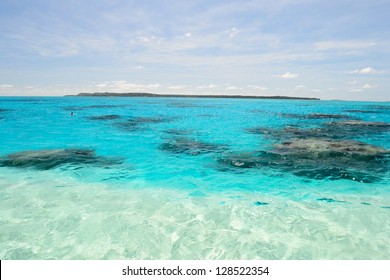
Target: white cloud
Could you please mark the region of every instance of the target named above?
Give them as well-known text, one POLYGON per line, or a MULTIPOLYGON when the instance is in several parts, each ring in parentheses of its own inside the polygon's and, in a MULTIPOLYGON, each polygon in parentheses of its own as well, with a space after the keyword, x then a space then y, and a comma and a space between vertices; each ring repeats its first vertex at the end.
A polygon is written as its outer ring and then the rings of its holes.
POLYGON ((124 80, 119 80, 117 81, 107 81, 103 83, 96 84, 95 87, 98 91, 103 89, 107 91, 120 92, 142 91, 154 89, 158 89, 162 87, 163 86, 157 83, 153 84, 142 84, 130 83, 124 80))
POLYGON ((230 29, 225 32, 228 33, 230 38, 232 38, 236 36, 239 32, 240 31, 236 28, 234 27, 230 29))
POLYGON ((143 85, 145 88, 150 89, 157 89, 162 87, 163 86, 157 83, 155 84, 151 84, 143 85))
POLYGON ((0 90, 2 90, 14 88, 14 85, 8 84, 0 84, 0 90))
POLYGON ((370 89, 377 88, 378 86, 379 85, 371 84, 366 83, 366 84, 359 86, 351 88, 347 91, 352 92, 361 92, 365 90, 370 89))
POLYGON ((219 86, 214 84, 211 84, 207 85, 199 86, 198 89, 215 89, 219 87, 219 86))
POLYGON ((228 86, 224 89, 229 90, 241 90, 241 88, 234 86, 228 86))
POLYGON ((379 86, 377 85, 371 85, 367 83, 363 85, 362 88, 365 89, 375 88, 379 86))
POLYGON ((187 33, 183 33, 180 35, 173 38, 175 39, 179 39, 183 40, 184 39, 188 39, 192 37, 192 33, 190 32, 185 32, 187 33))
POLYGON ((367 68, 357 69, 355 70, 350 72, 350 73, 354 74, 358 73, 356 74, 370 74, 383 73, 383 71, 379 71, 371 67, 365 67, 367 68))
POLYGON ((171 85, 167 87, 167 89, 176 90, 180 90, 185 88, 188 86, 182 85, 171 85))
POLYGON ((285 79, 290 79, 297 78, 299 75, 295 73, 288 72, 284 74, 279 77, 285 79))

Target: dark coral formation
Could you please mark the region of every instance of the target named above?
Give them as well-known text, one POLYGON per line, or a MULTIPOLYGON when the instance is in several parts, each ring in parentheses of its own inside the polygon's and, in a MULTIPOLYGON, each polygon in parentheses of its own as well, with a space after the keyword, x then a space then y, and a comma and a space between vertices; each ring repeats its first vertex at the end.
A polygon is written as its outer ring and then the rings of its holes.
POLYGON ((248 132, 254 134, 261 134, 278 140, 282 140, 294 138, 315 138, 338 139, 352 139, 356 137, 386 132, 390 132, 390 124, 382 122, 367 122, 355 120, 344 120, 346 121, 330 122, 321 127, 306 129, 302 129, 292 126, 287 126, 281 129, 260 127, 247 129, 248 132))
POLYGON ((344 112, 351 113, 362 113, 373 114, 380 113, 380 111, 369 110, 355 109, 347 109, 349 110, 344 110, 344 112))
POLYGON ((338 200, 330 198, 327 198, 323 197, 325 198, 320 198, 316 199, 317 201, 331 203, 345 203, 345 201, 338 200))
POLYGON ((247 129, 248 132, 254 134, 259 134, 263 135, 267 137, 271 137, 277 140, 280 140, 294 138, 313 138, 332 137, 334 136, 331 131, 326 130, 322 128, 302 129, 292 126, 287 126, 281 129, 271 128, 258 127, 260 128, 253 128, 247 129))
POLYGON ((0 166, 7 167, 29 168, 33 168, 41 170, 48 170, 63 165, 95 165, 104 167, 120 163, 121 159, 108 158, 95 155, 94 150, 84 149, 53 149, 51 150, 32 150, 13 153, 0 158, 0 166))
POLYGON ((375 109, 383 111, 390 111, 390 105, 370 105, 366 106, 366 108, 373 109, 375 109))
POLYGON ((6 112, 10 110, 8 109, 6 109, 0 108, 0 120, 3 119, 4 119, 4 114, 2 114, 6 112))
POLYGON ((168 107, 183 108, 214 108, 217 106, 213 105, 198 104, 187 102, 173 102, 175 103, 170 103, 167 105, 168 107))
POLYGON ((307 115, 307 119, 348 119, 351 118, 347 115, 335 114, 328 114, 312 113, 314 114, 309 114, 307 115))
POLYGON ((160 116, 158 117, 134 117, 129 119, 125 121, 116 123, 116 126, 126 131, 137 131, 145 129, 150 125, 171 122, 175 120, 175 118, 160 116))
POLYGON ((203 142, 191 139, 185 138, 175 138, 162 143, 159 147, 160 150, 169 152, 175 154, 199 155, 201 154, 221 152, 225 151, 227 148, 225 145, 215 144, 203 142))
POLYGON ((390 130, 390 125, 389 123, 381 122, 367 122, 355 120, 347 120, 349 121, 332 122, 331 125, 346 126, 352 126, 360 128, 369 127, 382 128, 388 130, 390 130))
POLYGON ((257 201, 253 204, 256 206, 262 206, 269 205, 269 203, 265 202, 257 201))
POLYGON ((390 124, 382 122, 369 122, 354 120, 344 120, 346 121, 332 122, 328 123, 323 127, 317 130, 325 135, 319 137, 326 137, 332 139, 351 139, 359 137, 363 137, 388 132, 390 132, 390 124))
POLYGON ((286 113, 282 113, 278 115, 287 118, 306 119, 310 120, 311 119, 348 119, 352 118, 348 115, 334 114, 312 113, 310 114, 304 114, 286 113))
POLYGON ((325 139, 313 139, 309 138, 307 139, 295 139, 274 145, 272 152, 282 155, 299 155, 306 158, 311 157, 317 158, 320 157, 325 157, 341 155, 351 157, 355 159, 363 157, 374 157, 386 154, 390 152, 382 148, 356 141, 340 141, 325 139))
POLYGON ((86 109, 84 108, 86 107, 76 106, 68 106, 61 108, 67 111, 78 111, 86 109))
POLYGON ((187 129, 166 129, 168 130, 164 130, 163 132, 170 135, 180 136, 184 136, 193 134, 194 132, 193 130, 187 129))
POLYGON ((171 103, 167 105, 168 107, 183 108, 195 108, 202 107, 197 104, 185 102, 178 103, 180 102, 174 102, 176 103, 171 103))
POLYGON ((92 108, 115 108, 122 107, 125 105, 91 105, 83 107, 88 109, 92 108))
POLYGON ((378 147, 354 141, 341 141, 311 138, 307 139, 295 139, 274 145, 274 149, 270 151, 263 151, 255 153, 250 153, 232 154, 219 159, 218 161, 222 170, 244 168, 261 168, 268 167, 291 173, 295 175, 312 179, 327 179, 331 180, 346 179, 367 183, 372 182, 379 181, 382 175, 388 171, 389 151, 378 147))
MULTIPOLYGON (((390 129, 390 124, 382 122, 366 122, 358 120, 342 120, 329 122, 320 127, 302 129, 292 126, 287 126, 281 129, 260 127, 247 129, 248 133, 260 134, 277 142, 271 150, 227 155, 219 159, 219 170, 235 170, 249 168, 271 168, 312 179, 327 179, 332 180, 345 179, 368 183, 371 182, 380 181, 383 176, 387 176, 389 171, 390 151, 382 148, 357 141, 350 140, 358 137, 369 136, 382 133, 388 133, 390 129)), ((316 114, 314 118, 326 118, 328 115, 316 114)))
POLYGON ((97 116, 88 117, 89 120, 98 120, 98 121, 113 120, 120 119, 121 117, 121 116, 113 114, 109 115, 105 115, 97 116))
POLYGON ((277 161, 281 159, 278 155, 263 151, 258 152, 252 152, 238 153, 232 153, 218 159, 218 163, 221 164, 218 169, 226 171, 232 168, 238 168, 243 169, 263 167, 271 167, 277 164, 277 161))

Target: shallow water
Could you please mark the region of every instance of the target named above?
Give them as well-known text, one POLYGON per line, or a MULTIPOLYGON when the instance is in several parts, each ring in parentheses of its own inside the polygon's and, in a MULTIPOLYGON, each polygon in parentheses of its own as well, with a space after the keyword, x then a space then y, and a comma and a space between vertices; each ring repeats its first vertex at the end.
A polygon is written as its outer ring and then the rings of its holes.
POLYGON ((331 144, 341 141, 369 144, 381 151, 390 149, 390 132, 384 124, 390 124, 390 104, 367 102, 170 98, 0 98, 0 202, 0 259, 390 259, 390 189, 389 156, 386 152, 363 157, 356 162, 356 154, 335 153, 331 151, 305 150, 305 154, 293 152, 293 158, 259 164, 246 168, 224 164, 224 159, 255 154, 272 152, 283 143, 296 140, 296 134, 283 133, 287 127, 295 127, 301 136, 311 129, 320 129, 320 140, 331 144), (84 157, 69 160, 68 153, 57 153, 55 157, 41 156, 60 149, 95 150, 86 162, 84 157), (379 129, 367 128, 369 133, 342 124, 346 119, 378 125, 379 129), (9 159, 21 151, 27 151, 20 164, 11 166, 9 159), (256 128, 275 131, 267 134, 249 132, 256 128), (320 163, 313 168, 313 159, 320 163))

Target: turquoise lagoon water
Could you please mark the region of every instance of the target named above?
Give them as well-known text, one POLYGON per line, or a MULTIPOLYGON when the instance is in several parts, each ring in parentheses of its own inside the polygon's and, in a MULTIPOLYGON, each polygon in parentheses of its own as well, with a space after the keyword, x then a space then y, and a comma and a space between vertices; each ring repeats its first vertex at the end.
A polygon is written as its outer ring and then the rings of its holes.
POLYGON ((0 103, 0 259, 390 259, 390 180, 388 151, 390 147, 390 104, 365 102, 173 98, 3 97, 0 103))

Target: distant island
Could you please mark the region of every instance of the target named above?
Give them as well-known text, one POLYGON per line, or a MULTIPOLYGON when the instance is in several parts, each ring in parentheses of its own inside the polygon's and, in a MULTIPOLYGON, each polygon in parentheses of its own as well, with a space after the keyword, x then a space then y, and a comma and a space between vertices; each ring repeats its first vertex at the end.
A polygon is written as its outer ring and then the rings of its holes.
POLYGON ((157 94, 151 93, 135 92, 125 93, 103 92, 96 92, 94 93, 80 93, 76 95, 67 95, 65 96, 88 97, 176 97, 199 98, 230 98, 253 99, 278 99, 301 100, 320 100, 319 98, 301 97, 279 96, 261 96, 239 95, 196 95, 174 94, 157 94))

